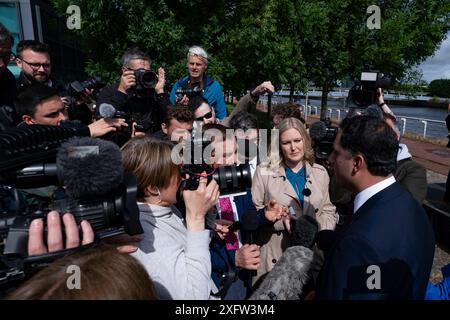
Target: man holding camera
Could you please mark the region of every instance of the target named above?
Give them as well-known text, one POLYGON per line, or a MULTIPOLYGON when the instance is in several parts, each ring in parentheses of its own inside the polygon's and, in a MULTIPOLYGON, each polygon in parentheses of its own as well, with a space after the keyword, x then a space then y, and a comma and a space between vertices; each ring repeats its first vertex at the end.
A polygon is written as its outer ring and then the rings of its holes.
POLYGON ((167 95, 164 93, 165 77, 165 73, 163 68, 159 68, 157 75, 150 71, 151 65, 151 61, 149 57, 141 51, 136 49, 128 50, 123 56, 120 82, 113 85, 106 86, 100 93, 97 102, 97 106, 106 103, 113 105, 117 110, 129 113, 132 118, 142 127, 142 131, 150 134, 156 132, 160 129, 164 114, 169 103, 167 95))
POLYGON ((205 98, 210 106, 214 109, 216 117, 220 120, 224 119, 227 115, 227 111, 224 98, 224 94, 221 86, 217 80, 204 74, 208 65, 208 55, 204 49, 198 46, 194 46, 189 49, 187 56, 188 61, 187 64, 189 75, 184 77, 176 82, 173 86, 170 96, 170 101, 173 105, 177 102, 183 104, 187 104, 191 96, 201 95, 205 98))

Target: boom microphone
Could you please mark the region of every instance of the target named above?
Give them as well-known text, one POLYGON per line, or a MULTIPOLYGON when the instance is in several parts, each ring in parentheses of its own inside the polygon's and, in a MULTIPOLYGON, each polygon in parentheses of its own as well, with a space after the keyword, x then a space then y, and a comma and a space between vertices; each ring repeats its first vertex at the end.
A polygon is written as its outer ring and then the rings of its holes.
POLYGON ((313 251, 302 246, 292 246, 285 251, 274 267, 267 275, 260 285, 251 296, 249 300, 295 300, 300 298, 302 294, 304 285, 306 284, 309 279, 308 273, 313 257, 313 251))
POLYGON ((118 146, 111 142, 99 139, 83 137, 83 138, 70 139, 59 148, 56 161, 59 180, 65 185, 70 196, 74 198, 82 198, 96 196, 102 196, 108 194, 111 190, 122 182, 123 178, 122 157, 118 146))

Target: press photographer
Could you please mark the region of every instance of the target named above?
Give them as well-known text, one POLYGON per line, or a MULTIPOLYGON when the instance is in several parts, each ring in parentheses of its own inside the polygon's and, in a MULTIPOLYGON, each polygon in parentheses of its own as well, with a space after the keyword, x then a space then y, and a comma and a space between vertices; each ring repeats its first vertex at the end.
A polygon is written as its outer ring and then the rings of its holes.
POLYGON ((128 113, 137 123, 143 127, 142 131, 150 134, 159 130, 166 110, 169 104, 168 98, 164 91, 165 79, 165 74, 164 69, 160 68, 157 75, 151 71, 151 59, 143 52, 135 48, 124 53, 122 60, 121 75, 119 83, 107 86, 101 91, 97 100, 97 106, 96 115, 100 117, 98 108, 101 104, 106 103, 111 105, 119 111, 128 113))

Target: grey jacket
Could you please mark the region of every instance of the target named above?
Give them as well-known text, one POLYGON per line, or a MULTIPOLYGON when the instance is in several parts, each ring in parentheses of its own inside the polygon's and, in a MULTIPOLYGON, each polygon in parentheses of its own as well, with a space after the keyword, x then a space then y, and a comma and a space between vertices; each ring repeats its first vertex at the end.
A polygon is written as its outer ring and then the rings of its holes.
POLYGON ((160 299, 191 299, 200 300, 209 299, 212 286, 210 252, 209 254, 210 231, 206 230, 199 232, 188 232, 181 214, 174 206, 166 207, 142 203, 138 203, 141 223, 144 230, 144 238, 139 244, 139 249, 132 255, 143 264, 154 283, 160 299))

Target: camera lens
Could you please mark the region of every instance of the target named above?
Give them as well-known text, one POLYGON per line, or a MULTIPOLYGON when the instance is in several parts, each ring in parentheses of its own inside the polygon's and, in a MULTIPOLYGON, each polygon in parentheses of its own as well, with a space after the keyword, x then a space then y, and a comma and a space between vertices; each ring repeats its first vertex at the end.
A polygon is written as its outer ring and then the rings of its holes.
POLYGON ((144 73, 143 74, 141 79, 142 83, 142 86, 146 88, 154 88, 156 85, 158 79, 157 75, 154 72, 148 71, 144 73))
POLYGON ((234 166, 236 165, 231 166, 219 167, 214 173, 213 177, 219 186, 220 192, 221 195, 225 195, 230 194, 247 191, 246 189, 251 187, 252 181, 251 177, 251 173, 249 164, 240 164, 242 165, 234 166))

